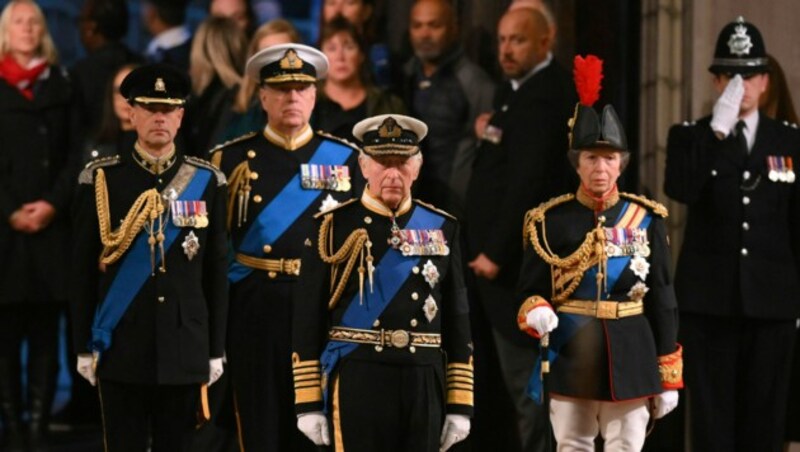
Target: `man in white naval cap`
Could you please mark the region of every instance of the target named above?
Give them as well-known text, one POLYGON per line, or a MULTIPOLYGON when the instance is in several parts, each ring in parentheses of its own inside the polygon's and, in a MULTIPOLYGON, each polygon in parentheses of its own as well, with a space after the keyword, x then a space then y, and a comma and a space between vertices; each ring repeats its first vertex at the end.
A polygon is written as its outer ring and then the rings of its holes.
POLYGON ((394 114, 367 118, 354 126, 353 135, 363 143, 359 163, 368 185, 360 197, 317 215, 315 229, 308 235, 309 246, 304 249, 302 278, 295 292, 292 348, 298 428, 319 446, 333 444, 336 452, 413 451, 425 452, 444 451, 468 436, 473 408, 473 360, 467 300, 463 277, 457 220, 448 214, 411 197, 411 185, 418 177, 422 160, 418 142, 427 134, 427 125, 413 118, 394 114))
POLYGON ((291 300, 301 268, 300 256, 312 227, 312 215, 353 197, 362 184, 356 170, 357 152, 351 145, 328 135, 313 132, 308 122, 316 100, 316 80, 326 75, 328 64, 326 57, 316 49, 298 44, 270 46, 249 59, 246 71, 260 82, 260 101, 269 119, 263 130, 245 135, 212 150, 211 161, 229 177, 228 225, 233 247, 234 259, 229 269, 230 295, 229 335, 226 349, 233 387, 241 445, 246 451, 302 451, 313 447, 296 429, 292 395, 291 342, 291 300))

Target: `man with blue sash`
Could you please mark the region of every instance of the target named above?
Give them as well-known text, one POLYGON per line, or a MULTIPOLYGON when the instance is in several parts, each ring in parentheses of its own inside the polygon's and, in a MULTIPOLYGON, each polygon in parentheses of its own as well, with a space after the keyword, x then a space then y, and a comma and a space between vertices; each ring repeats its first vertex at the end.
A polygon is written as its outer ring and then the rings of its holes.
POLYGON ((74 253, 74 285, 72 303, 78 372, 99 389, 106 449, 111 452, 178 451, 188 451, 205 385, 213 384, 221 375, 228 307, 225 212, 226 184, 224 175, 206 161, 186 156, 173 142, 183 116, 183 106, 190 87, 186 76, 170 66, 155 64, 135 69, 124 79, 119 91, 131 105, 131 121, 138 135, 134 147, 122 153, 90 162, 80 175, 73 218, 77 235, 74 253))
POLYGON ((550 420, 559 450, 593 450, 598 433, 605 439, 605 450, 642 450, 649 421, 662 417, 678 405, 678 389, 682 387, 682 367, 681 348, 677 343, 677 308, 670 272, 670 254, 663 219, 668 213, 664 206, 640 196, 617 192, 616 180, 629 161, 626 138, 620 121, 611 105, 605 107, 601 116, 591 107, 599 94, 602 62, 593 55, 583 59, 580 55, 576 59, 576 82, 581 100, 571 121, 569 158, 582 182, 576 193, 559 196, 528 212, 524 226, 526 245, 519 283, 521 306, 517 319, 520 329, 543 341, 541 358, 533 372, 528 393, 535 399, 550 398, 550 420))
POLYGON ((354 126, 353 135, 364 143, 358 162, 368 184, 361 197, 317 215, 317 224, 303 255, 303 271, 294 302, 292 357, 298 428, 316 445, 333 445, 336 451, 430 452, 443 450, 468 437, 473 406, 473 372, 472 347, 458 233, 458 222, 449 214, 411 198, 411 185, 418 177, 422 160, 418 144, 428 131, 425 123, 403 115, 382 115, 363 120, 354 126))
POLYGON ((301 254, 313 224, 313 215, 353 197, 356 189, 364 185, 356 173, 357 152, 351 145, 327 135, 313 132, 308 122, 316 100, 315 80, 326 75, 328 64, 325 55, 313 48, 296 44, 271 46, 254 55, 247 63, 247 73, 259 82, 261 104, 269 119, 262 132, 245 135, 212 151, 211 159, 229 178, 228 223, 233 250, 228 276, 231 284, 231 295, 227 353, 242 450, 272 452, 313 450, 312 445, 296 430, 292 394, 291 353, 291 300, 301 268, 301 254))

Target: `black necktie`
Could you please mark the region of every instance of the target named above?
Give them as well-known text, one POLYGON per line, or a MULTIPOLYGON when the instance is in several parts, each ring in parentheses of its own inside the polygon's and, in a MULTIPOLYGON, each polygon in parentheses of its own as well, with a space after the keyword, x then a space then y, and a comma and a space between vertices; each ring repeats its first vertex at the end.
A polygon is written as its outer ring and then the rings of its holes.
POLYGON ((745 160, 749 157, 749 150, 747 140, 744 131, 746 126, 745 121, 739 120, 735 126, 737 143, 741 157, 745 160))

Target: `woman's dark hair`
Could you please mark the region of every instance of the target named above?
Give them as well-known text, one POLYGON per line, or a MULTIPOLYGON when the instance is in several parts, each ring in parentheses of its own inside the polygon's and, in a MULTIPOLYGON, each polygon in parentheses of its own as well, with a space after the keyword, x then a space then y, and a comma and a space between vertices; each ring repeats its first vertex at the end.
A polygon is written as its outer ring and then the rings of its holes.
POLYGON ((120 121, 115 112, 114 107, 114 95, 116 90, 114 84, 114 80, 120 72, 127 69, 131 71, 139 67, 139 63, 129 63, 118 68, 110 79, 105 88, 105 93, 103 101, 102 117, 98 128, 93 135, 95 144, 116 144, 117 140, 121 133, 120 121))
POLYGON ((88 0, 88 18, 96 24, 97 29, 103 37, 111 41, 120 41, 127 33, 128 29, 129 13, 127 3, 123 0, 88 0))
POLYGON ((363 35, 359 31, 355 25, 341 15, 335 17, 330 21, 322 26, 318 46, 321 50, 324 43, 340 33, 344 33, 351 37, 356 44, 360 52, 364 58, 364 62, 358 70, 359 76, 362 82, 366 85, 371 84, 371 75, 368 62, 369 56, 367 45, 363 35))

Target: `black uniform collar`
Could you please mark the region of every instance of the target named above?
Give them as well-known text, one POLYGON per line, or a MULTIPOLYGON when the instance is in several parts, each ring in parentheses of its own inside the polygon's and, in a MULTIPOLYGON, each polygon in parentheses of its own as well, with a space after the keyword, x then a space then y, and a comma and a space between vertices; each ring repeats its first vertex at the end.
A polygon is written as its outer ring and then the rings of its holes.
POLYGON ((583 184, 581 184, 576 193, 576 198, 581 204, 595 212, 602 212, 611 208, 618 203, 620 198, 616 184, 609 192, 603 196, 598 198, 593 195, 584 188, 583 184))
POLYGON ((272 128, 268 123, 263 132, 266 139, 272 143, 286 150, 293 151, 307 144, 313 137, 313 131, 308 124, 296 135, 292 137, 283 134, 272 128))
POLYGON ((157 158, 152 156, 145 151, 137 141, 134 145, 134 151, 132 154, 134 159, 142 168, 155 175, 162 174, 173 166, 177 159, 176 146, 175 148, 174 142, 169 152, 165 155, 157 158))
POLYGON ((411 196, 406 197, 400 204, 397 210, 393 211, 380 200, 370 193, 368 185, 364 190, 361 199, 362 204, 369 210, 377 214, 388 217, 395 217, 400 216, 410 211, 412 204, 411 196))

